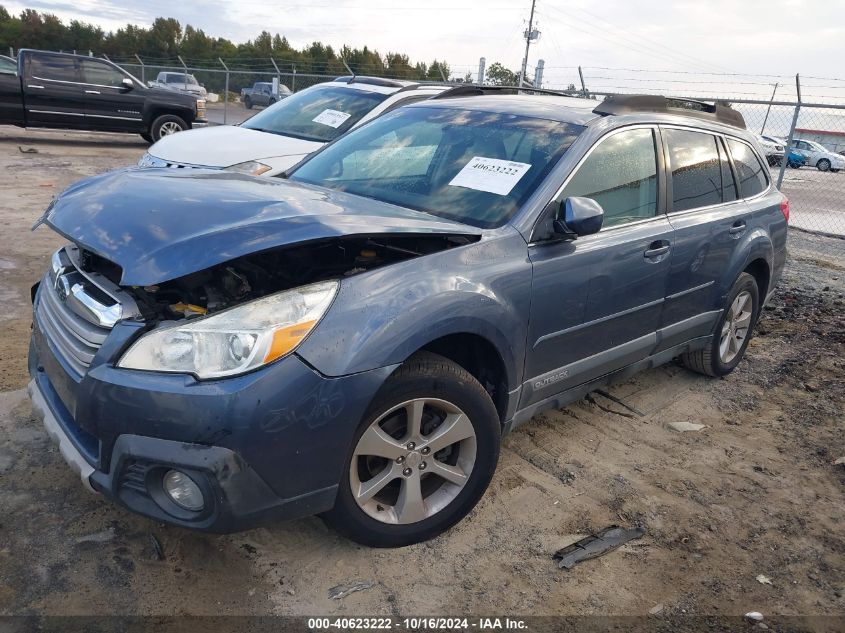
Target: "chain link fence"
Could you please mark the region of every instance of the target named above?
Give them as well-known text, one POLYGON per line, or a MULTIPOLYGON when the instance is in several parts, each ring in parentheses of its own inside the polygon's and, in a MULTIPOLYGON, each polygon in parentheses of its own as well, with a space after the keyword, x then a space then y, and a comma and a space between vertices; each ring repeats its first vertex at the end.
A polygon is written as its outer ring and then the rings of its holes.
MULTIPOLYGON (((719 101, 726 101, 743 115, 749 131, 759 136, 768 161, 772 179, 790 200, 791 226, 804 230, 845 237, 845 154, 845 99, 840 103, 809 103, 800 101, 774 101, 720 96, 719 101)), ((271 59, 264 67, 236 68, 221 60, 219 68, 148 64, 139 59, 137 63, 119 63, 123 68, 145 82, 155 80, 160 72, 192 74, 211 94, 210 102, 218 101, 223 110, 223 124, 243 120, 243 112, 233 113, 230 108, 243 108, 242 93, 258 82, 272 83, 275 79, 293 92, 334 79, 337 75, 298 73, 293 66, 280 67, 271 59)), ((575 95, 599 99, 612 94, 644 92, 636 89, 613 92, 589 92, 585 89, 575 95)), ((691 96, 674 93, 672 97, 712 102, 715 98, 691 96)), ((567 85, 569 94, 574 86, 567 85)))

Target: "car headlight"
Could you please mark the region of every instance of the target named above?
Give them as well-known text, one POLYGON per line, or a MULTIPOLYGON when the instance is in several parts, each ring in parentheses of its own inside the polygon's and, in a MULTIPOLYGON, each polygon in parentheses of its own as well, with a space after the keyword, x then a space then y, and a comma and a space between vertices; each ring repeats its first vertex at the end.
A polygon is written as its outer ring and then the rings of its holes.
POLYGON ((254 176, 258 176, 263 174, 270 170, 270 166, 257 161, 248 161, 224 168, 225 170, 254 176))
POLYGON ((142 336, 123 356, 117 364, 121 368, 192 374, 201 379, 228 377, 244 373, 267 364, 292 352, 307 336, 330 306, 339 286, 338 281, 327 281, 277 293, 209 316, 158 328, 142 336))

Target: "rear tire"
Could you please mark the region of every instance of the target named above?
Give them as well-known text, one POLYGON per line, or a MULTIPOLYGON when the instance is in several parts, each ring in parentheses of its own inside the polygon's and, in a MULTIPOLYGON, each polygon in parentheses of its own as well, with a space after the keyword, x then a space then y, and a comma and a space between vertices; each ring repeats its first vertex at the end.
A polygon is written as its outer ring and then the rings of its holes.
POLYGON ((742 359, 751 338, 753 329, 759 314, 760 306, 759 291, 755 278, 744 271, 737 279, 728 295, 725 308, 716 325, 711 340, 704 349, 682 355, 681 360, 687 368, 702 374, 715 377, 724 376, 732 372, 742 359))
POLYGON ((159 141, 162 137, 188 129, 188 124, 181 118, 175 115, 166 114, 158 117, 153 121, 150 130, 150 134, 154 142, 159 141))
POLYGON ((152 136, 147 132, 143 132, 139 134, 143 139, 149 143, 153 143, 154 142, 152 136))
POLYGON ((831 167, 831 162, 826 159, 820 159, 817 164, 817 170, 824 172, 829 171, 831 167))
POLYGON ((484 494, 494 473, 499 455, 501 428, 497 411, 488 393, 476 379, 456 363, 432 353, 421 353, 412 357, 393 373, 375 396, 354 436, 345 464, 335 506, 323 516, 338 532, 359 543, 373 547, 401 547, 430 539, 450 528, 470 512, 484 494))

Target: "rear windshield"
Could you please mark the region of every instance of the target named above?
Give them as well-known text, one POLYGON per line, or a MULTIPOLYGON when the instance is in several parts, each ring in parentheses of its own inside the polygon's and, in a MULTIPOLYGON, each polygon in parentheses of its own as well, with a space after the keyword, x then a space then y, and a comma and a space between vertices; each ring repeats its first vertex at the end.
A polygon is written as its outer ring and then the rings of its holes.
POLYGON ((584 128, 578 125, 543 119, 498 113, 427 107, 410 107, 396 110, 352 132, 312 158, 293 173, 290 179, 341 190, 484 228, 497 227, 507 222, 537 187, 584 128))
POLYGON ((386 99, 388 95, 332 86, 315 86, 292 95, 264 110, 241 125, 246 128, 320 142, 328 142, 342 135, 380 103, 386 99))

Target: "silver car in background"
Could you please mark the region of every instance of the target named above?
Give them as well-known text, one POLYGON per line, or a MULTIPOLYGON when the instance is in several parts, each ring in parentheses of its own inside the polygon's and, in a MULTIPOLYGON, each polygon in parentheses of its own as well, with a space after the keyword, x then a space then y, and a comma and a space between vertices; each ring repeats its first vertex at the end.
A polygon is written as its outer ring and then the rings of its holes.
POLYGON ((173 91, 187 93, 203 99, 207 97, 207 90, 196 79, 193 75, 182 72, 164 71, 158 74, 156 80, 149 82, 150 87, 155 87, 173 91))

